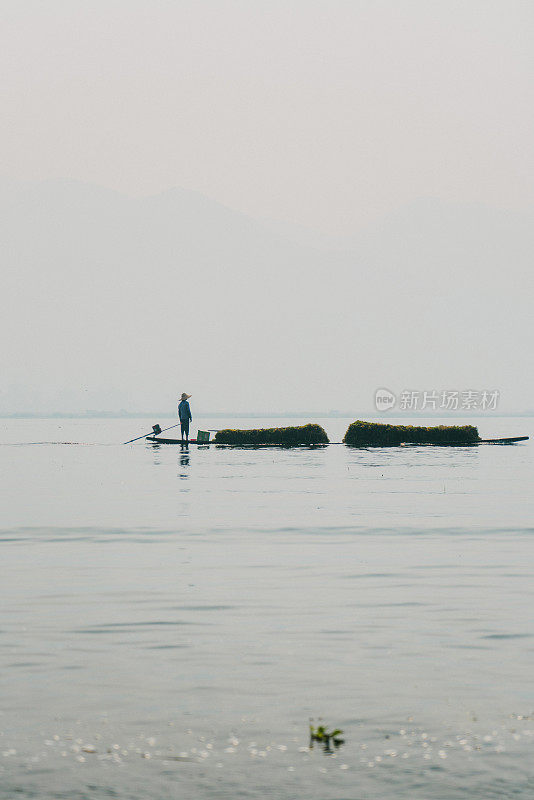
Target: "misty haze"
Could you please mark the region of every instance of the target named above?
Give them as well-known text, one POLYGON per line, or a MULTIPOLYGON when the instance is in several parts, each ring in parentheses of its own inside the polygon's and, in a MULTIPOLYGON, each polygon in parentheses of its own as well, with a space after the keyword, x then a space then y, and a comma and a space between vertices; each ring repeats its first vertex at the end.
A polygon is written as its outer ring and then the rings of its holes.
POLYGON ((500 389, 505 411, 532 409, 533 376, 525 367, 531 328, 533 215, 422 197, 349 236, 323 244, 305 243, 302 230, 282 232, 200 195, 179 189, 140 199, 72 181, 50 181, 39 184, 3 184, 2 189, 2 236, 4 244, 3 339, 5 344, 1 412, 170 411, 184 385, 193 387, 202 411, 291 411, 370 410, 375 389, 384 384, 395 389, 500 389))
POLYGON ((448 800, 532 800, 534 785, 533 568, 534 466, 531 437, 534 403, 532 300, 534 296, 534 3, 524 0, 0 0, 0 61, 3 121, 0 131, 0 357, 0 676, 0 800, 448 800))

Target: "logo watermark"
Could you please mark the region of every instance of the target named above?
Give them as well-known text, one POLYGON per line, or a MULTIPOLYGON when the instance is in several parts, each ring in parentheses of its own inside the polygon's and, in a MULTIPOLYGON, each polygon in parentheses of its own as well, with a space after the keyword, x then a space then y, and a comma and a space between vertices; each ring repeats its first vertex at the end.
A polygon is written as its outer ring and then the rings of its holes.
POLYGON ((394 407, 396 403, 396 396, 392 392, 387 389, 381 388, 383 389, 377 389, 375 393, 375 406, 378 411, 386 411, 394 407))
POLYGON ((426 410, 439 411, 476 411, 483 412, 497 410, 500 394, 499 390, 403 390, 398 396, 386 388, 380 388, 375 391, 375 408, 381 412, 396 408, 402 411, 422 411, 426 410))

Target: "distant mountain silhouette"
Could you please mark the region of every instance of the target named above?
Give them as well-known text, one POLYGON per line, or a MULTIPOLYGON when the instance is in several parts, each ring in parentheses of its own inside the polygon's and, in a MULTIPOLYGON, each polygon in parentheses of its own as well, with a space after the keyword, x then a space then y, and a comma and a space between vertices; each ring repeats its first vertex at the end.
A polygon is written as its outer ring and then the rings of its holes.
POLYGON ((13 343, 5 361, 0 411, 59 409, 68 401, 70 409, 163 407, 162 399, 194 385, 209 408, 265 407, 269 395, 274 407, 359 407, 384 381, 404 387, 417 383, 423 389, 452 384, 514 385, 519 399, 531 385, 525 376, 521 350, 529 339, 534 234, 533 217, 488 208, 423 199, 398 210, 353 237, 326 248, 327 238, 312 236, 308 245, 305 231, 285 226, 282 232, 194 192, 177 189, 139 199, 73 181, 52 181, 27 185, 1 181, 0 198, 3 273, 2 326, 4 341, 13 343))

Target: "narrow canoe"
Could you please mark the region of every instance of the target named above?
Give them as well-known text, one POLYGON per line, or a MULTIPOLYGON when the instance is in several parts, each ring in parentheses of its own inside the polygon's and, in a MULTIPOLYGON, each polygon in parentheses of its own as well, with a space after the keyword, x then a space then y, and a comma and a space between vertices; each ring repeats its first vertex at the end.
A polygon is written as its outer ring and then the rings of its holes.
POLYGON ((529 436, 521 436, 519 437, 514 437, 491 439, 479 439, 479 444, 509 444, 521 441, 529 440, 529 436))
MULTIPOLYGON (((159 444, 170 444, 177 445, 186 444, 185 440, 183 441, 180 439, 157 437, 158 436, 147 436, 145 440, 159 444)), ((208 445, 214 443, 209 441, 205 441, 197 442, 197 439, 193 438, 188 439, 188 444, 208 445)))
MULTIPOLYGON (((471 442, 467 442, 431 443, 426 443, 408 442, 399 444, 402 447, 471 447, 486 444, 507 445, 529 440, 529 436, 523 436, 519 437, 496 438, 490 439, 481 439, 471 442)), ((371 447, 371 445, 367 445, 364 447, 371 447)))
MULTIPOLYGON (((458 447, 475 446, 479 444, 494 444, 505 445, 523 441, 529 440, 529 436, 522 436, 518 437, 513 437, 489 439, 480 439, 472 444, 460 443, 456 444, 452 443, 444 445, 443 444, 419 443, 403 443, 401 446, 419 447, 424 446, 439 446, 458 447)), ((186 443, 180 439, 166 438, 155 436, 147 436, 145 440, 159 444, 164 444, 181 445, 186 443)), ((199 442, 194 438, 190 438, 188 444, 202 445, 217 444, 217 446, 238 447, 247 447, 247 445, 222 445, 213 440, 208 442, 204 441, 199 442)), ((283 445, 268 444, 270 445, 248 445, 248 447, 256 448, 261 447, 268 447, 285 446, 283 445)), ((308 448, 313 447, 324 447, 329 445, 323 444, 318 445, 302 445, 308 448)), ((332 442, 329 444, 343 444, 340 442, 332 442)), ((365 448, 371 447, 366 445, 365 448)))

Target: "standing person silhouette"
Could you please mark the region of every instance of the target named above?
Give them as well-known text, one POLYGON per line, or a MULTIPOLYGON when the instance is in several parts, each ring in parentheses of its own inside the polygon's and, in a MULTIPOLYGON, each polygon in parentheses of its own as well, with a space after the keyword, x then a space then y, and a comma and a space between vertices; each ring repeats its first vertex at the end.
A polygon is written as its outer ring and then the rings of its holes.
POLYGON ((178 407, 178 412, 181 428, 181 435, 182 445, 184 442, 184 433, 185 435, 185 443, 188 444, 189 430, 189 422, 192 421, 192 417, 188 399, 192 395, 189 395, 184 392, 181 396, 181 401, 178 407))

